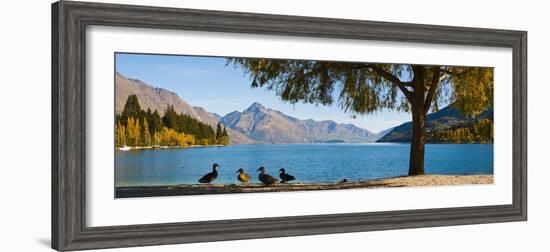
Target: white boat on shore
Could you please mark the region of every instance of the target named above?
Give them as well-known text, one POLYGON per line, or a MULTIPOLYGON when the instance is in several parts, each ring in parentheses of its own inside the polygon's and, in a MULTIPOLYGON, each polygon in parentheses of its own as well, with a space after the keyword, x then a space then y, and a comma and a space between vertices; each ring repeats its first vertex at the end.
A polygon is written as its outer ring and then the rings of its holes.
POLYGON ((118 149, 123 151, 127 151, 131 150, 131 147, 127 146, 121 146, 123 147, 119 147, 118 149))

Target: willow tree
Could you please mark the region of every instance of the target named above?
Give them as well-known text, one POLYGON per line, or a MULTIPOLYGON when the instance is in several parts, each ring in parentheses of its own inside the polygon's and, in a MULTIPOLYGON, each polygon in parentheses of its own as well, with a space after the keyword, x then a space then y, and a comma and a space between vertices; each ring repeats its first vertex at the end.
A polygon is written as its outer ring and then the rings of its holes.
POLYGON ((426 131, 426 114, 431 111, 437 111, 442 102, 452 102, 459 111, 468 116, 476 116, 492 105, 493 95, 493 68, 431 65, 387 64, 355 63, 297 60, 257 59, 229 58, 228 63, 244 70, 251 78, 253 87, 264 87, 268 90, 273 91, 283 100, 292 103, 302 102, 320 105, 330 105, 337 101, 340 108, 353 116, 370 114, 381 110, 392 109, 412 112, 412 132, 409 165, 409 175, 424 174, 424 162, 426 131))

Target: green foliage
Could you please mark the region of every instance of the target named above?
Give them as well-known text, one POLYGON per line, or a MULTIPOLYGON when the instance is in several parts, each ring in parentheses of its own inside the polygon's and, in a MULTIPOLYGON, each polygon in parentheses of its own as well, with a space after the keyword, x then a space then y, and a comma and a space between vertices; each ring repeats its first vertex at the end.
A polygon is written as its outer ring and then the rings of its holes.
POLYGON ((222 145, 226 145, 230 144, 230 140, 225 126, 224 125, 223 130, 220 123, 218 123, 216 133, 216 140, 218 144, 222 145))
POLYGON ((225 125, 222 130, 222 128, 220 123, 217 124, 216 133, 216 140, 217 144, 223 145, 227 145, 231 142, 230 141, 225 125))
POLYGON ((150 129, 151 133, 160 131, 162 127, 163 126, 161 117, 157 110, 155 110, 150 116, 149 121, 151 122, 150 125, 150 129))
POLYGON ((329 105, 339 98, 340 105, 344 110, 359 113, 371 113, 382 107, 393 107, 397 93, 392 90, 393 83, 376 75, 368 75, 368 69, 360 66, 362 64, 300 60, 245 59, 241 58, 233 58, 228 61, 236 66, 243 68, 245 72, 249 74, 252 80, 252 87, 264 87, 273 91, 284 100, 293 103, 302 102, 316 104, 329 105), (340 88, 338 97, 334 97, 334 90, 340 88))
POLYGON ((217 140, 221 139, 222 135, 222 132, 221 125, 222 124, 218 123, 216 129, 216 138, 217 140))
POLYGON ((222 134, 222 137, 229 137, 226 129, 225 126, 224 126, 222 134))
POLYGON ((141 112, 142 112, 138 99, 137 95, 133 94, 132 94, 130 95, 129 95, 125 104, 124 109, 121 115, 122 118, 126 118, 131 117, 137 118, 139 117, 141 112))
POLYGON ((458 109, 465 114, 474 116, 492 105, 493 94, 493 69, 481 67, 425 66, 402 64, 380 64, 336 62, 304 60, 289 60, 250 58, 229 58, 227 63, 243 69, 250 77, 252 81, 252 87, 264 87, 268 90, 274 91, 282 100, 292 103, 300 102, 325 105, 330 105, 337 101, 339 106, 345 111, 354 115, 373 113, 382 109, 393 109, 409 111, 412 105, 426 107, 425 111, 438 109, 441 102, 456 101, 458 109), (413 101, 413 97, 422 97, 421 101, 417 100, 413 101), (423 96, 415 95, 415 92, 421 92, 423 96))
POLYGON ((174 110, 173 106, 167 106, 163 117, 157 111, 151 112, 150 108, 147 111, 141 110, 138 99, 136 95, 130 95, 127 100, 123 114, 115 116, 115 143, 116 147, 129 146, 133 147, 142 146, 177 146, 200 145, 212 145, 219 144, 226 145, 230 143, 229 138, 225 129, 221 130, 221 125, 218 125, 218 131, 219 137, 211 126, 201 122, 183 113, 179 114, 174 110))
POLYGON ((177 127, 178 115, 176 111, 174 110, 173 106, 167 106, 166 110, 165 108, 165 113, 163 117, 162 118, 162 122, 164 126, 169 128, 173 128, 173 129, 177 127))
POLYGON ((147 121, 148 122, 149 134, 152 135, 156 132, 160 131, 162 128, 162 120, 160 115, 156 109, 153 113, 149 108, 146 110, 144 117, 147 121))

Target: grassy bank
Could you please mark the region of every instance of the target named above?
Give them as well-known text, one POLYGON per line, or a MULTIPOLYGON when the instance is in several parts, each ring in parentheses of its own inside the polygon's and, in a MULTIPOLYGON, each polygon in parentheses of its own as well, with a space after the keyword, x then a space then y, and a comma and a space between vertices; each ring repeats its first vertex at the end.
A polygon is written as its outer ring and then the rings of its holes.
POLYGON ((240 193, 265 192, 301 191, 320 190, 352 189, 367 188, 401 187, 424 186, 458 185, 477 184, 493 184, 493 175, 463 175, 459 176, 441 175, 421 175, 419 176, 408 176, 382 179, 363 181, 356 181, 333 183, 300 183, 278 184, 268 187, 258 184, 202 184, 186 185, 164 186, 152 186, 116 187, 116 198, 144 197, 163 196, 192 195, 217 194, 240 193))

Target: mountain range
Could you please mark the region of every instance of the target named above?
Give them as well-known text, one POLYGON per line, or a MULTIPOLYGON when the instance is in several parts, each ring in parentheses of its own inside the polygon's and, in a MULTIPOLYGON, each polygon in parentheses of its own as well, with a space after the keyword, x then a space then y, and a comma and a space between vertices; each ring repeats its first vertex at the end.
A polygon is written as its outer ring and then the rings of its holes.
POLYGON ((223 116, 207 111, 203 108, 190 105, 175 93, 162 88, 153 87, 139 80, 125 77, 117 72, 115 79, 115 113, 120 114, 124 108, 127 97, 131 94, 137 95, 142 109, 158 110, 162 115, 167 105, 173 105, 176 112, 187 114, 196 119, 215 127, 218 123, 225 125, 232 143, 237 144, 264 143, 300 143, 323 142, 347 142, 351 143, 368 142, 373 142, 380 138, 382 134, 375 134, 365 129, 360 128, 352 124, 343 124, 328 120, 318 121, 310 119, 303 120, 289 116, 281 112, 267 108, 258 103, 254 103, 248 108, 243 111, 235 111, 223 116))
MULTIPOLYGON (((456 109, 452 103, 446 107, 436 112, 428 114, 426 118, 426 128, 427 132, 450 128, 452 127, 463 126, 481 119, 493 119, 493 109, 489 109, 483 112, 475 118, 465 116, 456 109)), ((411 138, 412 126, 412 122, 407 122, 393 128, 376 141, 379 142, 409 142, 411 138)))
POLYGON ((371 132, 365 129, 360 128, 352 124, 340 124, 330 120, 317 121, 312 119, 302 120, 286 115, 281 112, 267 108, 258 103, 253 103, 250 107, 241 112, 237 111, 232 112, 220 118, 221 123, 232 129, 244 134, 253 139, 258 141, 272 143, 300 143, 323 142, 345 142, 350 143, 369 142, 373 142, 378 139, 378 135, 371 132))

